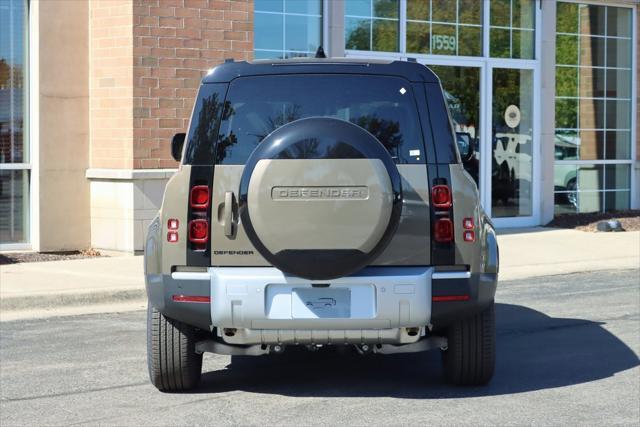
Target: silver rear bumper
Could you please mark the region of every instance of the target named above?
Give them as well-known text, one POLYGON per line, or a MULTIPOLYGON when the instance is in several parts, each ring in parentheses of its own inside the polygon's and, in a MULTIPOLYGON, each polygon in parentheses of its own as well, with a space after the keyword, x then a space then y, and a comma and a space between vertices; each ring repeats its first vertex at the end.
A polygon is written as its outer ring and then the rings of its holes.
POLYGON ((274 268, 211 267, 208 271, 211 282, 211 319, 221 338, 229 344, 305 344, 384 343, 401 344, 415 342, 424 334, 424 326, 429 323, 431 315, 431 285, 432 267, 375 267, 364 269, 358 275, 323 281, 312 281, 289 276, 274 268), (327 309, 320 306, 327 300, 327 309))

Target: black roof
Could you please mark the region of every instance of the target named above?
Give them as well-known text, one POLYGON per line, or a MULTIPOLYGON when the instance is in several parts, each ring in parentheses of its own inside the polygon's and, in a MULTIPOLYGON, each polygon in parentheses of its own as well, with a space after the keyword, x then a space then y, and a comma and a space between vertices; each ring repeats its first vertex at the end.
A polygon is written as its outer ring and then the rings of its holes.
POLYGON ((295 74, 361 74, 395 76, 402 77, 413 82, 439 83, 438 77, 427 67, 416 62, 402 61, 391 61, 343 58, 298 58, 283 60, 259 60, 250 62, 242 61, 228 61, 213 68, 203 79, 203 83, 214 83, 229 82, 238 77, 268 75, 295 74))

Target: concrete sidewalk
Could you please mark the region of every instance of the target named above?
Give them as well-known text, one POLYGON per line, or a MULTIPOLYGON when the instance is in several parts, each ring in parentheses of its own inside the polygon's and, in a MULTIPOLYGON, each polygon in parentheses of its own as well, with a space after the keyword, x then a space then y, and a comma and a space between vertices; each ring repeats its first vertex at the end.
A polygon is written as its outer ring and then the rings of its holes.
POLYGON ((11 264, 0 266, 0 321, 22 318, 43 317, 61 313, 65 315, 106 311, 114 311, 109 308, 117 305, 117 311, 141 308, 145 306, 145 295, 142 256, 121 255, 117 256, 74 260, 11 264))
MULTIPOLYGON (((145 306, 143 267, 141 256, 116 256, 110 257, 36 263, 25 263, 0 266, 0 320, 8 320, 25 317, 46 317, 54 313, 74 314, 93 312, 139 309, 145 306)), ((640 268, 640 232, 606 233, 591 233, 579 231, 544 228, 502 230, 499 234, 500 256, 500 280, 526 279, 531 277, 599 270, 640 268)))
POLYGON ((498 237, 500 253, 500 280, 514 280, 532 277, 602 270, 627 269, 640 269, 640 231, 626 232, 593 233, 580 231, 537 227, 539 228, 501 230, 498 237))

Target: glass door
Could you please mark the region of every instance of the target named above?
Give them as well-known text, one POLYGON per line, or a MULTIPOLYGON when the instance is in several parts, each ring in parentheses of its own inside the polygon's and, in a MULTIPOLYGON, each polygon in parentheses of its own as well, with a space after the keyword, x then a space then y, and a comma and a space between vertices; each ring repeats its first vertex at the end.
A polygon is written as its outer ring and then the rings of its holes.
POLYGON ((488 111, 490 110, 488 136, 488 140, 492 143, 486 145, 484 170, 491 175, 485 177, 490 188, 484 192, 485 208, 489 208, 491 217, 506 226, 532 225, 536 223, 539 209, 536 205, 537 195, 536 170, 535 145, 536 125, 534 91, 534 69, 511 68, 503 64, 489 67, 488 84, 490 93, 488 111))

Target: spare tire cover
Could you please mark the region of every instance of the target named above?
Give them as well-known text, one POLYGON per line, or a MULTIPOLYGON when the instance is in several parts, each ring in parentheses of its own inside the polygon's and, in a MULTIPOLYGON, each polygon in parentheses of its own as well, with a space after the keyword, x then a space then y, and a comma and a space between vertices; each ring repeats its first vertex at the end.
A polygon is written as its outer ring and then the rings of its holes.
POLYGON ((244 168, 239 191, 240 219, 251 242, 264 258, 285 273, 308 279, 330 279, 352 274, 370 263, 389 243, 398 225, 402 207, 402 192, 400 175, 386 148, 371 134, 355 124, 334 118, 313 117, 294 121, 275 130, 264 139, 251 154, 244 168))

